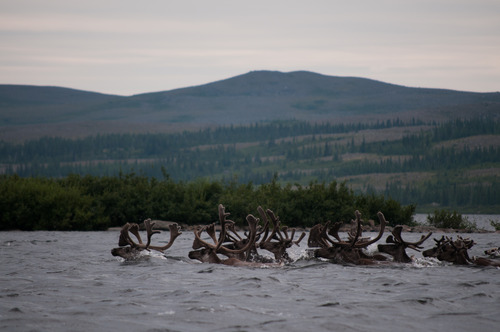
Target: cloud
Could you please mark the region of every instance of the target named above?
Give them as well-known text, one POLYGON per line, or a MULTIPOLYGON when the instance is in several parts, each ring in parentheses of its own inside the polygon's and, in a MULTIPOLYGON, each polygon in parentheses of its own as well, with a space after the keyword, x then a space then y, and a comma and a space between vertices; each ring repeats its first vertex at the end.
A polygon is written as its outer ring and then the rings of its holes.
POLYGON ((424 0, 416 2, 403 2, 394 0, 337 2, 333 1, 260 1, 245 2, 220 0, 208 1, 97 1, 75 2, 63 1, 5 0, 0 3, 0 76, 4 83, 65 85, 77 88, 124 94, 163 90, 204 83, 257 69, 283 70, 311 70, 329 75, 362 76, 405 85, 430 86, 476 91, 499 91, 500 71, 497 56, 500 52, 499 20, 500 2, 492 0, 467 1, 463 0, 424 0))

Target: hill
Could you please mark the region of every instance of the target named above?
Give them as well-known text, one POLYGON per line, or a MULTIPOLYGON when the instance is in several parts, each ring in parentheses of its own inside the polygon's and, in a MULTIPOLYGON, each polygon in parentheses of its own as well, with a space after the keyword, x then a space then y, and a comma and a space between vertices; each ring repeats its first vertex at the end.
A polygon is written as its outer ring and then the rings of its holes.
POLYGON ((0 177, 11 176, 14 182, 19 177, 63 178, 74 175, 116 176, 127 181, 130 173, 199 185, 206 179, 261 185, 275 181, 298 188, 316 181, 328 183, 334 181, 345 182, 354 190, 366 193, 379 193, 405 204, 417 204, 420 211, 430 211, 437 207, 449 207, 464 212, 499 213, 500 173, 500 93, 476 93, 448 90, 405 87, 362 78, 326 76, 309 72, 293 72, 289 73, 257 71, 200 86, 129 96, 115 96, 64 88, 0 85, 0 177))
POLYGON ((246 74, 199 86, 130 96, 116 96, 56 87, 0 85, 0 139, 8 141, 21 141, 47 136, 57 136, 71 138, 110 133, 164 133, 222 125, 242 125, 291 119, 318 122, 344 123, 369 122, 398 118, 404 120, 417 119, 425 121, 444 121, 459 117, 500 116, 500 93, 475 93, 449 90, 405 87, 362 78, 329 76, 303 71, 286 73, 271 71, 255 71, 246 74))

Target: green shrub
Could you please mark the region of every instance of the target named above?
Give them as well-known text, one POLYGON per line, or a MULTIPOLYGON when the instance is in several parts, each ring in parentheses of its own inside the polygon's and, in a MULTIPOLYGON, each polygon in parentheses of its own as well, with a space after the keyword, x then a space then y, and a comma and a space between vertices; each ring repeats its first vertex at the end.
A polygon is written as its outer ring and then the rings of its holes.
POLYGON ((500 230, 500 222, 496 222, 492 220, 490 222, 491 226, 493 226, 497 232, 498 231, 500 230))
POLYGON ((199 178, 189 182, 175 182, 168 177, 160 180, 130 173, 114 177, 104 177, 72 175, 65 178, 23 178, 16 175, 0 175, 0 230, 18 229, 23 230, 98 230, 113 226, 121 226, 127 222, 140 222, 147 218, 174 221, 190 225, 207 224, 218 220, 217 205, 222 203, 231 214, 231 219, 241 225, 245 225, 245 218, 249 213, 256 214, 258 206, 271 209, 281 218, 282 225, 293 227, 310 227, 328 220, 347 222, 354 217, 354 211, 359 210, 365 220, 373 219, 378 223, 377 212, 382 211, 391 225, 411 223, 415 205, 403 206, 397 201, 373 194, 355 194, 346 184, 333 181, 329 183, 312 182, 307 186, 289 184, 282 186, 275 177, 271 182, 255 187, 252 183, 241 184, 236 181, 224 182, 199 178))
POLYGON ((473 230, 477 229, 476 223, 468 221, 468 218, 463 216, 455 211, 451 212, 448 210, 435 210, 433 215, 427 215, 427 221, 429 225, 439 228, 445 228, 460 229, 473 230))

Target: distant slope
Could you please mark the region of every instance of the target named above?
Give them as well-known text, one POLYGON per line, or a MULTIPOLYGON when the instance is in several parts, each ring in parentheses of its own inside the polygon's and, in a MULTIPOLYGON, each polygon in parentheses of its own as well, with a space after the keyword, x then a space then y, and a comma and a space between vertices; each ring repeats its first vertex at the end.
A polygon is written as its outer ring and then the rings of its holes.
POLYGON ((372 118, 381 114, 392 114, 421 113, 432 112, 436 117, 436 112, 461 111, 465 105, 468 110, 474 104, 474 113, 484 108, 483 103, 493 103, 497 110, 500 108, 500 93, 475 93, 434 89, 410 88, 362 78, 327 76, 304 71, 287 73, 264 71, 256 71, 228 79, 200 86, 163 92, 144 94, 131 97, 141 102, 144 108, 161 110, 166 118, 173 122, 177 119, 202 123, 242 124, 259 121, 294 118, 304 120, 333 120, 339 117, 343 118, 364 116, 372 118))
POLYGON ((0 85, 0 139, 11 140, 22 140, 46 135, 72 137, 114 132, 165 132, 216 125, 247 124, 266 121, 295 119, 312 121, 351 122, 384 120, 398 117, 402 119, 414 118, 439 121, 457 117, 471 117, 485 115, 500 115, 500 93, 475 93, 438 89, 410 88, 362 78, 328 76, 302 71, 286 73, 270 71, 256 71, 204 85, 167 91, 143 94, 127 97, 107 95, 63 88, 5 85, 0 85))
POLYGON ((82 109, 92 107, 92 105, 100 104, 123 97, 114 96, 66 88, 43 86, 7 85, 0 85, 0 125, 20 125, 34 123, 49 123, 63 120, 67 120, 71 121, 82 109))

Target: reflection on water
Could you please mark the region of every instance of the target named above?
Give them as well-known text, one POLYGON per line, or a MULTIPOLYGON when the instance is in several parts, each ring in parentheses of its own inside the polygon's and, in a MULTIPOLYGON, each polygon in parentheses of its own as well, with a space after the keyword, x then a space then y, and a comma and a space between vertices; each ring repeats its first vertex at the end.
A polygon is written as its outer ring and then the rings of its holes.
MULTIPOLYGON (((192 244, 193 234, 185 231, 166 254, 146 253, 132 263, 111 256, 110 249, 116 246, 118 236, 117 232, 0 232, 0 255, 2 265, 0 299, 0 329, 7 331, 273 331, 281 329, 292 331, 314 330, 383 331, 396 329, 405 331, 496 330, 500 323, 500 269, 453 266, 422 257, 419 252, 408 250, 415 258, 415 263, 378 267, 344 266, 307 258, 305 245, 292 248, 293 263, 279 268, 248 268, 203 264, 189 260, 187 254, 192 244)), ((485 249, 500 245, 500 233, 463 234, 478 243, 471 249, 471 255, 481 255, 485 249)), ((410 241, 419 239, 421 234, 409 233, 404 237, 410 241)), ((168 231, 157 237, 168 241, 168 231)), ((434 242, 430 238, 424 245, 430 248, 434 242)))

